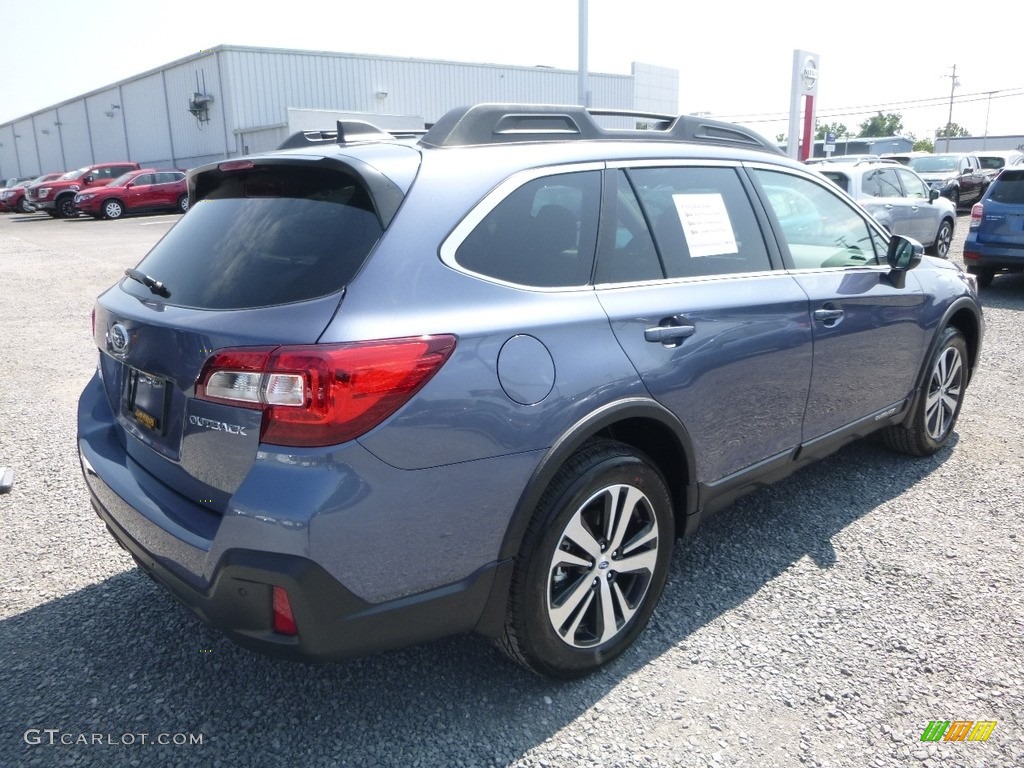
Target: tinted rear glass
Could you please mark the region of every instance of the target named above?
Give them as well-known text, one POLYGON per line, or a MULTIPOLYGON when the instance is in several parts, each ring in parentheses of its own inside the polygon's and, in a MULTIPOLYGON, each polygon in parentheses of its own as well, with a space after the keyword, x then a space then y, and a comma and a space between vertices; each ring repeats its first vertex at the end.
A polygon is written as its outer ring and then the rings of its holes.
MULTIPOLYGON (((277 166, 228 174, 200 200, 139 264, 138 269, 167 286, 169 304, 208 309, 236 309, 283 304, 311 299, 339 291, 352 279, 383 232, 367 192, 355 177, 338 171, 311 168, 293 169, 277 166)), ((121 284, 127 292, 143 298, 160 300, 142 285, 128 279, 121 284)))
POLYGON ((830 170, 821 172, 825 176, 846 192, 853 194, 853 191, 850 187, 850 181, 846 174, 839 172, 830 170))
POLYGON ((993 185, 989 199, 995 202, 1014 205, 1024 205, 1024 171, 1014 171, 1004 170, 993 185))

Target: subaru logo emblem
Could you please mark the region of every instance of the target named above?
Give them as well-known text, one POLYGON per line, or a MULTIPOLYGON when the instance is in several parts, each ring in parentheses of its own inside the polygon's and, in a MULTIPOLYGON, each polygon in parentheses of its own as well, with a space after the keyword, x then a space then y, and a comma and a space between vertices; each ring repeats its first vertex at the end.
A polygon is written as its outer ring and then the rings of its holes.
POLYGON ((118 355, 122 355, 126 353, 129 345, 130 338, 127 329, 120 323, 115 323, 109 330, 107 337, 108 344, 112 352, 118 355))

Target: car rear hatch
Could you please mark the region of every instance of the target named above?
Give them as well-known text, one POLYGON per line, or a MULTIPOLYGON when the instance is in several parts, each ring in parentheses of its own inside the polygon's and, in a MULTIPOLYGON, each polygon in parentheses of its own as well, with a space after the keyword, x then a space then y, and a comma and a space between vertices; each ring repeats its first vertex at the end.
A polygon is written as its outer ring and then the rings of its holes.
POLYGON ((264 411, 258 401, 244 408, 197 390, 197 381, 209 362, 226 351, 242 370, 285 346, 315 344, 339 307, 346 288, 386 229, 417 169, 419 154, 410 148, 391 148, 402 158, 404 189, 368 163, 339 154, 326 158, 288 154, 221 163, 190 173, 191 208, 125 279, 98 298, 93 333, 100 352, 100 373, 106 398, 122 430, 126 453, 156 478, 190 500, 220 513, 253 464, 260 441, 264 411))
POLYGON ((990 193, 982 202, 983 209, 982 218, 976 236, 978 242, 1010 249, 1020 249, 1024 252, 1024 167, 1020 170, 1004 169, 992 186, 990 193))

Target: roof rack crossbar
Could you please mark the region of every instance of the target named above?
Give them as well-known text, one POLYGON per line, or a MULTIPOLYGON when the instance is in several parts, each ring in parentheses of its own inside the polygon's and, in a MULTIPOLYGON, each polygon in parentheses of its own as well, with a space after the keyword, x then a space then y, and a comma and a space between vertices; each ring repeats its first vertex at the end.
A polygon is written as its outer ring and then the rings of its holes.
POLYGON ((420 140, 421 145, 435 147, 474 146, 501 143, 562 140, 638 140, 692 142, 731 146, 740 146, 780 154, 778 147, 757 133, 735 124, 693 116, 685 116, 617 109, 589 109, 575 105, 515 104, 481 104, 453 109, 443 116, 420 140), (624 117, 655 124, 642 128, 605 128, 598 124, 594 117, 624 117))

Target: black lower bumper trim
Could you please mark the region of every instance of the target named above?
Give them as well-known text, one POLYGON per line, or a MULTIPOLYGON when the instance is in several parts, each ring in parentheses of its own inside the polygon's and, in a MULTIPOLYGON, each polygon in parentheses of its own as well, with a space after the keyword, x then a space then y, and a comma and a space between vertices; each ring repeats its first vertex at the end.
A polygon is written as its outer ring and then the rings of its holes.
POLYGON ((93 495, 93 507, 118 542, 131 554, 141 568, 208 624, 223 631, 239 645, 268 654, 303 661, 329 661, 381 651, 473 630, 484 612, 496 575, 510 569, 510 563, 490 563, 458 583, 377 605, 360 599, 315 562, 302 557, 243 549, 229 550, 224 556, 207 591, 198 590, 159 563, 127 533, 93 495), (276 585, 287 591, 299 632, 295 637, 275 633, 272 628, 272 588, 276 585))

